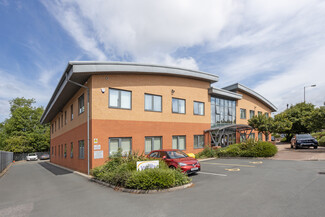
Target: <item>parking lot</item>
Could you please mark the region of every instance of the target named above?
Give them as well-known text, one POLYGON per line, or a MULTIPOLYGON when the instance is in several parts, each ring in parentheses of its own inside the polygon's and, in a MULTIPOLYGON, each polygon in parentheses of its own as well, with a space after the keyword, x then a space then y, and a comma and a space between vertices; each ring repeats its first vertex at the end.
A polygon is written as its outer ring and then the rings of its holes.
POLYGON ((291 149, 289 143, 277 143, 278 152, 275 157, 271 158, 277 160, 325 160, 325 147, 323 146, 319 146, 318 149, 309 148, 295 149, 291 149))
POLYGON ((249 159, 216 159, 202 162, 202 170, 199 174, 191 176, 194 186, 190 188, 172 192, 143 195, 118 192, 90 181, 86 178, 54 166, 45 162, 32 162, 18 163, 12 166, 0 180, 0 216, 140 216, 233 216, 284 216, 288 217, 307 216, 323 216, 325 209, 323 202, 325 198, 325 176, 318 173, 325 170, 325 161, 292 161, 249 159))

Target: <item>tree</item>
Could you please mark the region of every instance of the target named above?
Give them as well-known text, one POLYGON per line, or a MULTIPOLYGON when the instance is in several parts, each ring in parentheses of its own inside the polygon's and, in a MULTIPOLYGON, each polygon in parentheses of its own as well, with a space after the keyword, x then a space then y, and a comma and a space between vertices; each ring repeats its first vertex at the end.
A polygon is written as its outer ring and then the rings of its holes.
POLYGON ((39 121, 44 111, 43 107, 35 107, 31 106, 35 103, 34 99, 16 98, 10 101, 10 118, 5 120, 0 127, 0 138, 2 142, 0 144, 0 148, 7 151, 18 152, 26 152, 45 151, 49 150, 50 138, 50 130, 49 125, 41 125, 39 121))
POLYGON ((248 120, 248 124, 256 130, 264 134, 267 139, 271 132, 272 133, 274 128, 273 125, 273 121, 272 117, 269 117, 264 114, 263 115, 259 115, 255 116, 248 120))

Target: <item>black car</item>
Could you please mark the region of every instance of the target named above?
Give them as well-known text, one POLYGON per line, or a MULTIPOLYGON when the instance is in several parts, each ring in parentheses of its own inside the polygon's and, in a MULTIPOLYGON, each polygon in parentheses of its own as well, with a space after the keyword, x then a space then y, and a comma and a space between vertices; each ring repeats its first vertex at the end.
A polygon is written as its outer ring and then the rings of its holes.
POLYGON ((291 143, 291 148, 295 148, 296 149, 304 147, 314 147, 314 149, 317 149, 318 147, 318 141, 313 137, 309 134, 297 134, 292 138, 291 143))

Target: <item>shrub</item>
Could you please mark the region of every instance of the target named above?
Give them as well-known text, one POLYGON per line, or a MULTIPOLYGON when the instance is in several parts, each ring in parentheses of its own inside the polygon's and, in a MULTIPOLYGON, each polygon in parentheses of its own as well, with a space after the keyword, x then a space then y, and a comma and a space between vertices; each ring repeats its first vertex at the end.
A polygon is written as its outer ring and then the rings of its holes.
POLYGON ((136 165, 137 161, 141 161, 152 160, 147 158, 143 155, 138 155, 135 153, 131 153, 125 157, 121 156, 120 151, 116 155, 112 156, 110 160, 103 165, 95 168, 92 171, 93 176, 99 180, 104 181, 113 185, 118 186, 135 189, 151 190, 152 189, 163 189, 186 184, 192 180, 189 178, 179 170, 175 170, 169 169, 167 164, 163 161, 159 161, 159 168, 152 169, 148 169, 141 171, 136 171, 136 165))
MULTIPOLYGON (((164 189, 172 187, 178 185, 175 183, 182 183, 183 185, 184 179, 188 179, 190 178, 186 177, 178 171, 177 170, 167 169, 160 169, 156 168, 154 169, 149 169, 132 173, 132 174, 127 181, 125 186, 128 188, 137 189, 149 190, 158 189, 164 189), (181 180, 176 181, 176 177, 181 177, 181 180)), ((188 184, 188 180, 184 182, 188 184)))
POLYGON ((205 148, 204 149, 204 150, 196 154, 195 155, 196 158, 208 158, 215 157, 217 156, 216 151, 216 150, 210 148, 212 147, 207 147, 205 148))
POLYGON ((271 143, 270 142, 260 141, 249 140, 245 143, 242 143, 230 145, 228 147, 222 148, 217 151, 217 155, 220 157, 270 157, 274 156, 277 152, 277 147, 271 143))
POLYGON ((321 146, 325 146, 325 136, 322 136, 324 137, 320 137, 322 138, 318 140, 319 145, 321 146))
POLYGON ((287 142, 287 138, 285 137, 281 139, 280 142, 287 142))
POLYGON ((319 140, 324 137, 325 137, 325 132, 319 132, 311 134, 311 135, 317 139, 318 140, 319 140))

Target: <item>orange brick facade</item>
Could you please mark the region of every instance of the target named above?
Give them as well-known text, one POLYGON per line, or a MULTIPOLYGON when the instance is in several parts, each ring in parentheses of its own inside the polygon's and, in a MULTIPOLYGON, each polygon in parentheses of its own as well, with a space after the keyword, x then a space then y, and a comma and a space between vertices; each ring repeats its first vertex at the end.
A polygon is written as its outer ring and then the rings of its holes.
MULTIPOLYGON (((144 153, 145 147, 145 137, 162 137, 162 148, 167 149, 172 148, 172 136, 185 136, 186 140, 186 148, 184 151, 188 153, 196 153, 203 150, 202 148, 194 149, 194 135, 204 135, 205 145, 211 144, 209 136, 203 132, 211 127, 211 118, 210 97, 208 90, 211 82, 194 79, 174 76, 152 75, 126 74, 108 74, 106 75, 92 75, 85 84, 90 90, 90 157, 89 161, 91 169, 103 164, 109 158, 109 138, 131 138, 132 142, 132 151, 140 153, 144 153), (131 109, 119 109, 109 107, 109 98, 110 88, 129 91, 131 92, 131 109), (162 112, 145 111, 144 107, 145 103, 145 94, 152 94, 162 96, 162 112), (185 114, 172 113, 172 99, 174 98, 185 99, 185 114), (193 106, 195 102, 200 102, 204 104, 204 115, 195 115, 193 106), (101 158, 95 159, 95 151, 102 151, 103 155, 101 158), (95 145, 97 149, 94 150, 95 145)), ((51 162, 76 170, 87 173, 87 96, 85 88, 80 88, 78 92, 64 105, 62 110, 51 122, 51 162), (84 99, 84 111, 79 115, 78 98, 83 95, 84 99), (78 141, 84 141, 84 158, 80 159, 78 141), (73 155, 71 158, 71 144, 73 144, 73 155), (71 113, 73 111, 73 120, 71 113)), ((244 93, 239 93, 243 95, 243 99, 237 101, 236 106, 236 124, 246 124, 249 117, 249 110, 253 109, 257 112, 258 111, 271 113, 271 110, 267 108, 264 104, 252 97, 244 93), (240 108, 246 108, 247 112, 247 119, 240 119, 240 108)))

